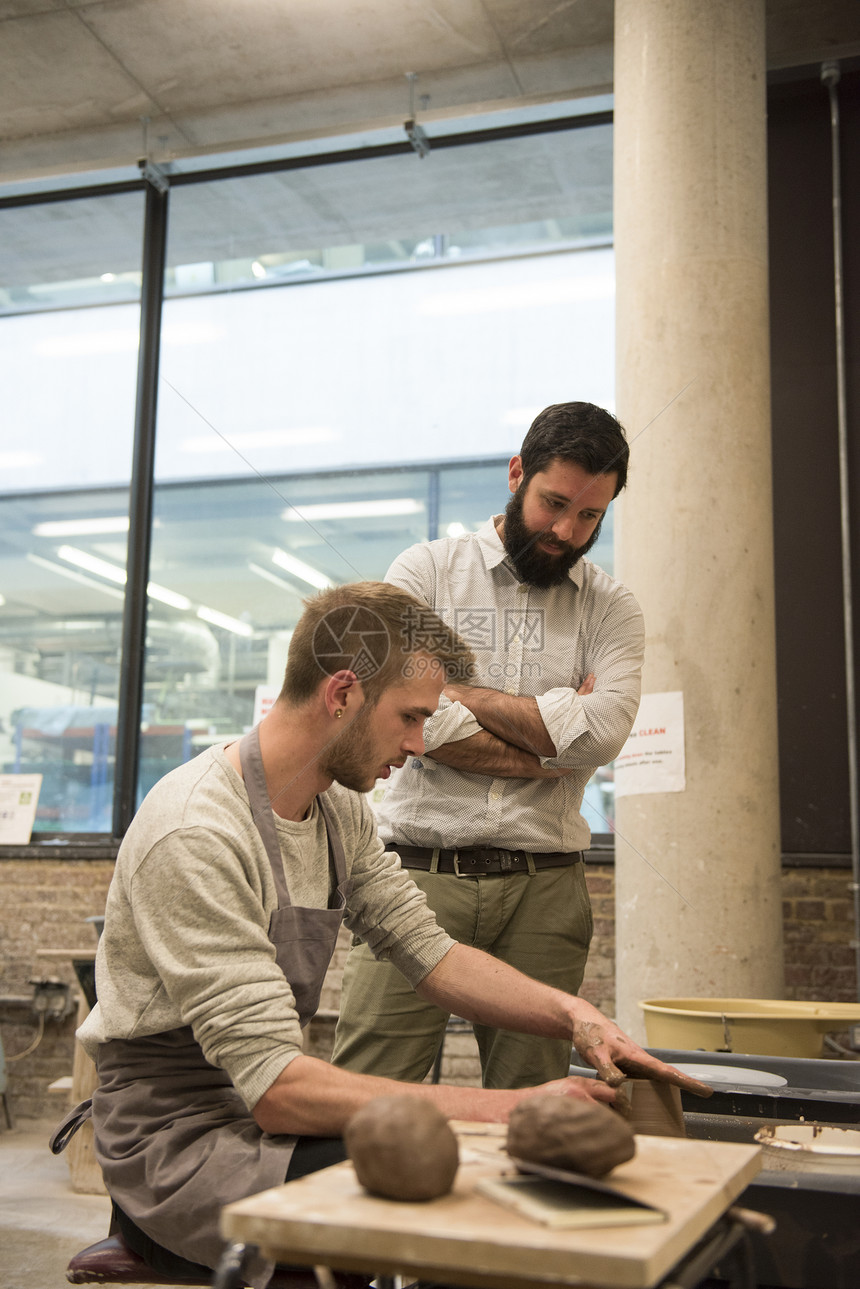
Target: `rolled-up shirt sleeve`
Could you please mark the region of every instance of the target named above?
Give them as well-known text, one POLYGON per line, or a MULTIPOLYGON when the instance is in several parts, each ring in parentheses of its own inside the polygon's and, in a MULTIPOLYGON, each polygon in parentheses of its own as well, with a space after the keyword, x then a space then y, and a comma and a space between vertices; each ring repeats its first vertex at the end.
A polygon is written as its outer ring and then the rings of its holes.
POLYGON ((460 741, 482 731, 482 726, 468 708, 458 702, 451 702, 443 696, 439 707, 432 717, 425 720, 424 731, 425 752, 430 752, 443 745, 460 741))
POLYGON ((596 636, 600 643, 588 666, 596 678, 593 693, 583 696, 570 687, 553 688, 536 698, 541 717, 556 749, 556 756, 540 758, 542 766, 556 768, 574 768, 581 765, 595 766, 607 764, 619 754, 631 731, 641 697, 641 670, 644 657, 644 623, 641 611, 632 595, 619 587, 620 592, 609 606, 596 636))

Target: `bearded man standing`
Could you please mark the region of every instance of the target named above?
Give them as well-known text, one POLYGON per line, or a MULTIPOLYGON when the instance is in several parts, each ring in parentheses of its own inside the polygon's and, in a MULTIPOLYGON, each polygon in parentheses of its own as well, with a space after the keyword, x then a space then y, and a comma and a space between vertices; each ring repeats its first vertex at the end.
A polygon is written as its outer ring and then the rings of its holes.
MULTIPOLYGON (((483 950, 546 984, 576 994, 583 977, 593 926, 582 857, 591 833, 581 813, 584 790, 595 769, 617 756, 630 732, 639 704, 645 632, 641 612, 631 592, 584 557, 598 537, 603 516, 626 482, 629 449, 622 427, 610 413, 588 402, 551 405, 538 415, 509 467, 510 500, 504 514, 493 517, 478 532, 413 546, 395 561, 385 579, 408 591, 461 635, 473 649, 478 667, 474 679, 447 681, 439 708, 425 726, 425 753, 409 760, 387 792, 378 810, 379 833, 426 895, 438 921, 454 939, 483 950)), ((448 1014, 416 995, 397 971, 354 942, 347 961, 333 1061, 352 1070, 420 1083, 427 1076, 443 1040, 448 1014)), ((485 1087, 524 1088, 564 1076, 570 1067, 571 1043, 475 1025, 485 1087)))

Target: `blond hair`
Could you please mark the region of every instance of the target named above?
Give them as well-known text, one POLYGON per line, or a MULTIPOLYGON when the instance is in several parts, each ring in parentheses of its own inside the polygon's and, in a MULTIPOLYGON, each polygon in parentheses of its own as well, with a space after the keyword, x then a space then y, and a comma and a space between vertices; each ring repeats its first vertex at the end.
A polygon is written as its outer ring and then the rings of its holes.
POLYGON ((310 699, 323 679, 342 671, 352 671, 361 682, 366 698, 374 704, 385 690, 415 674, 412 662, 416 654, 423 653, 438 661, 447 680, 470 680, 474 673, 474 657, 469 647, 438 615, 408 593, 387 583, 367 581, 330 588, 305 601, 305 610, 292 636, 280 699, 297 705, 310 699))

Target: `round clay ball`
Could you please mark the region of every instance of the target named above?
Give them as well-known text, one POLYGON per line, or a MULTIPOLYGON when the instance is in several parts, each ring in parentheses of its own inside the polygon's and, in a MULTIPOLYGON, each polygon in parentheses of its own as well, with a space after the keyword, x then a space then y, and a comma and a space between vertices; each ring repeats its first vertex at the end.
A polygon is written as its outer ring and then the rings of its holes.
POLYGON ((617 1165, 631 1159, 636 1151, 634 1133, 626 1121, 604 1105, 563 1096, 537 1095, 520 1102, 510 1114, 506 1147, 509 1155, 516 1159, 597 1177, 605 1175, 617 1165))
POLYGON ((445 1194, 451 1189, 459 1164, 457 1139, 444 1116, 434 1105, 417 1097, 395 1095, 378 1097, 368 1102, 351 1117, 344 1131, 345 1145, 359 1181, 371 1194, 402 1201, 421 1201, 433 1199, 445 1194))

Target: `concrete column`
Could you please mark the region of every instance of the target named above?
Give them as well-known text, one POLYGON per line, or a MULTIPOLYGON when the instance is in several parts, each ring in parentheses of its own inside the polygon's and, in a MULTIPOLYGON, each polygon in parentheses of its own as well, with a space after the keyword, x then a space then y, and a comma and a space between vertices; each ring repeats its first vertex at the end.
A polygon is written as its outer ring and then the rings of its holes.
POLYGON ((644 693, 682 690, 685 704, 686 790, 619 799, 617 813, 617 1015, 621 1024, 641 1040, 646 1035, 638 1000, 658 996, 782 997, 782 952, 773 596, 766 191, 764 0, 615 0, 615 232, 617 287, 617 410, 632 442, 629 488, 619 508, 619 575, 643 604, 647 634, 644 693))

